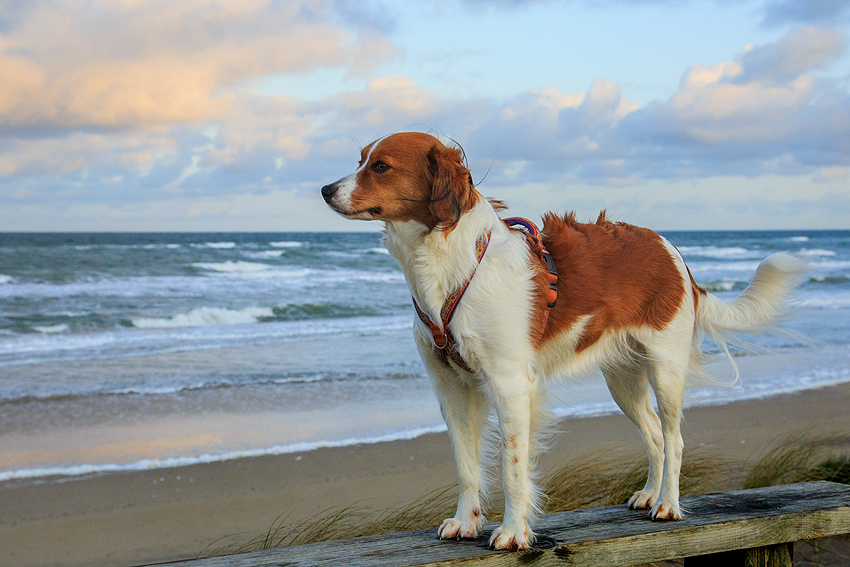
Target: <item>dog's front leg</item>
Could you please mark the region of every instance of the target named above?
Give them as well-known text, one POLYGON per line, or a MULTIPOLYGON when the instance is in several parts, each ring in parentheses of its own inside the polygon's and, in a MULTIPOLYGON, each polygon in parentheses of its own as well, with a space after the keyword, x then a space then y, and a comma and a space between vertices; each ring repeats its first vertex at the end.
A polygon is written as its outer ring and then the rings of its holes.
POLYGON ((440 539, 473 539, 481 533, 485 520, 481 507, 480 494, 483 487, 480 460, 483 429, 489 414, 489 405, 485 395, 477 389, 462 381, 457 372, 441 363, 433 354, 433 345, 416 336, 419 349, 433 382, 447 427, 456 465, 459 494, 457 510, 454 517, 444 520, 438 530, 440 539))
POLYGON ((488 376, 488 384, 492 403, 497 410, 502 444, 502 477, 505 496, 505 510, 502 524, 492 533, 489 544, 492 549, 527 549, 533 542, 535 537, 530 527, 530 517, 534 510, 537 493, 531 478, 531 455, 537 396, 535 385, 526 372, 519 372, 511 377, 501 373, 499 377, 488 376))

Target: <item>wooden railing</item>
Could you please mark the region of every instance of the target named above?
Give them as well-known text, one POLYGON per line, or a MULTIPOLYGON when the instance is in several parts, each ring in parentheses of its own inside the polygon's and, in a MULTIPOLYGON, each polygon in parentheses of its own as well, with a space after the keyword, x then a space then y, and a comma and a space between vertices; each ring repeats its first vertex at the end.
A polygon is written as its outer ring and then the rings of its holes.
POLYGON ((750 566, 791 567, 794 542, 850 533, 850 486, 826 482, 814 482, 682 498, 685 519, 677 522, 652 522, 645 511, 630 511, 624 505, 550 514, 542 517, 535 529, 539 537, 533 549, 520 552, 496 552, 487 549, 487 535, 498 523, 488 523, 484 535, 473 541, 438 540, 434 529, 397 533, 170 563, 171 567, 382 566, 394 567, 473 564, 477 567, 532 565, 619 567, 685 557, 686 567, 702 566, 721 567, 750 566))

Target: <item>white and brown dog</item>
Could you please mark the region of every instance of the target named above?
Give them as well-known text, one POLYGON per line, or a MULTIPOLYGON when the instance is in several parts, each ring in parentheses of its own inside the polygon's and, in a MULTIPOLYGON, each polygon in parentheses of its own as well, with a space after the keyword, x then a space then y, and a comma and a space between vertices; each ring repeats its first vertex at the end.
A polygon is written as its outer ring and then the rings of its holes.
POLYGON ((397 133, 364 147, 356 172, 322 188, 322 196, 332 209, 348 218, 385 221, 385 244, 402 269, 416 305, 415 338, 423 360, 432 379, 448 429, 457 469, 459 500, 456 514, 439 527, 440 538, 476 538, 485 524, 480 504, 482 485, 482 432, 492 408, 498 419, 502 448, 502 479, 505 496, 504 522, 490 536, 492 549, 526 549, 534 542, 531 521, 540 508, 541 495, 533 482, 537 430, 543 415, 544 380, 600 367, 615 402, 640 430, 649 458, 648 482, 629 501, 630 508, 647 508, 655 520, 679 520, 679 479, 683 448, 680 426, 686 375, 701 372, 700 330, 725 346, 724 338, 735 332, 754 332, 773 326, 782 313, 785 300, 806 266, 788 255, 775 253, 760 264, 752 282, 737 298, 726 304, 697 286, 677 249, 654 231, 607 220, 603 212, 595 223, 582 224, 571 215, 545 214, 541 239, 525 230, 509 227, 498 214, 504 207, 497 201, 487 201, 474 187, 461 149, 445 145, 429 134, 397 133), (545 259, 546 250, 558 271, 557 281, 545 259), (657 414, 652 405, 650 387, 657 399, 657 414))

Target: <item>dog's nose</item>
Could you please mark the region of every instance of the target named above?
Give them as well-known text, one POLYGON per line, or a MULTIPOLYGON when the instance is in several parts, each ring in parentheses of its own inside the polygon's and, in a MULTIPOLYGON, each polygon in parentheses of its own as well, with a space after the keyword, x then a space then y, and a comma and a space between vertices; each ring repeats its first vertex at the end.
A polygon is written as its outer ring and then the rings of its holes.
POLYGON ((329 184, 331 185, 326 185, 322 187, 321 192, 323 198, 326 202, 330 202, 337 190, 336 184, 329 184))

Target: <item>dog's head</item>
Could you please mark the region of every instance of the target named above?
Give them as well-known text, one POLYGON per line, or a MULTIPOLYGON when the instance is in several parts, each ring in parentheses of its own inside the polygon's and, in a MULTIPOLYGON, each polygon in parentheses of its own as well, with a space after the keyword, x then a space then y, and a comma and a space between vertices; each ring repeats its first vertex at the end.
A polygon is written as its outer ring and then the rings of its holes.
POLYGON ((461 149, 447 146, 431 135, 415 132, 393 134, 371 143, 362 150, 358 169, 353 173, 321 189, 322 196, 331 208, 347 218, 404 222, 412 220, 417 221, 432 229, 438 226, 448 230, 455 225, 461 216, 477 202, 479 195, 474 188, 469 170, 464 164, 464 155, 461 149))

